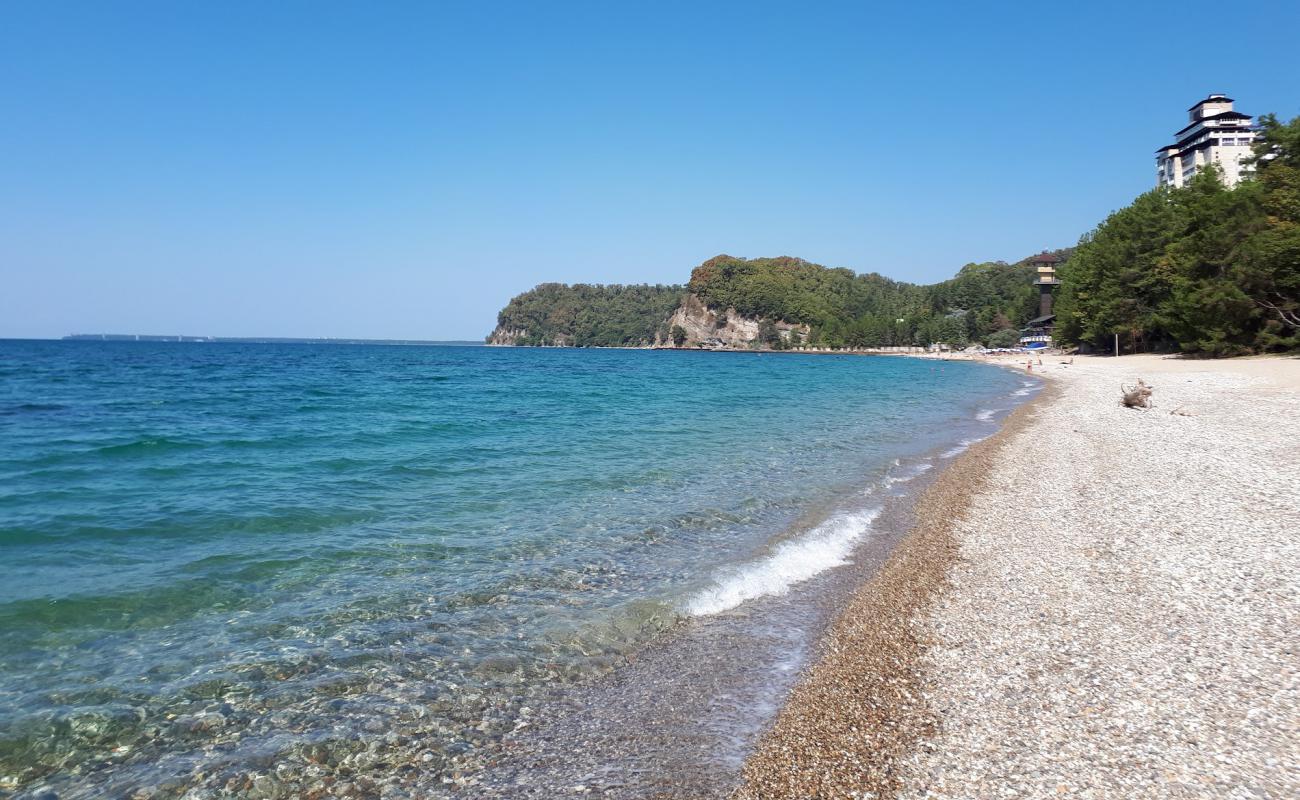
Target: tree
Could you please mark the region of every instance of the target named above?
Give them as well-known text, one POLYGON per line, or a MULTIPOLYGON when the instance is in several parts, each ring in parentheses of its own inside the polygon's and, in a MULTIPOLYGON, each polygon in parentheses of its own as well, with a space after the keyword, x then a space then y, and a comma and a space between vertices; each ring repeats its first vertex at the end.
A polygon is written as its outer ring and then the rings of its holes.
POLYGON ((672 325, 671 335, 674 346, 679 348, 684 345, 688 337, 688 333, 685 328, 680 325, 672 325))
POLYGON ((1240 249, 1232 276, 1263 313, 1262 345, 1269 347, 1300 347, 1300 117, 1282 125, 1272 114, 1261 118, 1262 134, 1256 148, 1255 166, 1257 171, 1261 207, 1267 224, 1249 235, 1240 249))
POLYGON ((1153 190, 1138 197, 1133 204, 1114 213, 1093 231, 1085 235, 1071 257, 1057 272, 1062 281, 1056 306, 1056 335, 1064 341, 1102 343, 1118 332, 1140 340, 1168 340, 1157 313, 1170 295, 1172 274, 1164 254, 1183 226, 1180 208, 1172 202, 1168 190, 1153 190))
POLYGON ((774 323, 770 320, 761 320, 759 325, 757 338, 758 342, 767 347, 776 349, 782 342, 782 338, 774 323))
POLYGON ((1177 238, 1166 247, 1164 257, 1170 270, 1169 293, 1158 315, 1168 333, 1184 351, 1219 356, 1236 355, 1252 352, 1257 344, 1260 310, 1234 276, 1239 249, 1247 237, 1266 224, 1259 206, 1259 185, 1248 181, 1235 190, 1225 188, 1216 169, 1212 167, 1197 175, 1186 188, 1174 194, 1171 201, 1181 211, 1181 224, 1177 238))
POLYGON ((1012 329, 1004 329, 995 332, 987 336, 985 340, 986 346, 990 348, 1012 348, 1017 346, 1019 342, 1019 333, 1012 329))

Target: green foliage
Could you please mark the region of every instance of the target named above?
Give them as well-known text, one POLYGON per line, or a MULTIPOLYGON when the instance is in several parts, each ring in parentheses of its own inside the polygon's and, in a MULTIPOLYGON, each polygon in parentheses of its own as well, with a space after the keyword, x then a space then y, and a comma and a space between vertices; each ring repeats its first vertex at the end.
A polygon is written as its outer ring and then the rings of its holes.
POLYGON ((515 342, 520 345, 619 346, 636 346, 652 344, 669 316, 681 301, 684 291, 680 286, 646 285, 603 285, 546 283, 513 298, 498 316, 498 326, 503 329, 527 331, 515 342))
POLYGON ((1103 342, 1115 333, 1126 333, 1134 343, 1166 347, 1170 341, 1167 331, 1157 320, 1172 291, 1170 264, 1164 254, 1182 226, 1180 209, 1170 201, 1167 190, 1154 190, 1138 197, 1133 204, 1113 214, 1094 231, 1084 236, 1069 261, 1057 271, 1062 282, 1055 307, 1057 317, 1054 337, 1067 342, 1103 342))
POLYGON ((1183 224, 1177 239, 1166 248, 1170 289, 1168 300, 1161 308, 1157 322, 1162 323, 1172 339, 1185 351, 1215 356, 1228 356, 1249 353, 1255 349, 1260 312, 1249 296, 1237 283, 1235 266, 1239 248, 1247 237, 1264 223, 1258 202, 1259 186, 1249 181, 1233 192, 1224 188, 1217 175, 1212 171, 1197 176, 1184 190, 1174 193, 1172 203, 1181 213, 1183 224))
POLYGON ((986 345, 991 348, 1013 348, 1018 346, 1020 336, 1017 330, 1011 329, 1003 329, 989 334, 985 339, 986 345))
MULTIPOLYGON (((831 269, 795 258, 741 259, 721 255, 695 268, 688 288, 714 310, 732 309, 761 321, 756 347, 780 350, 805 345, 819 347, 868 347, 944 343, 959 347, 999 329, 1018 326, 1036 314, 1037 293, 1032 285, 1033 269, 1025 261, 1012 266, 1004 263, 969 264, 953 279, 928 287, 889 280, 873 273, 860 275, 846 269, 831 269), (809 325, 806 337, 795 331, 783 336, 775 322, 809 325)), ((676 286, 640 286, 568 285, 547 283, 514 298, 497 317, 500 328, 527 331, 516 342, 523 345, 632 346, 670 340, 680 348, 688 335, 679 325, 669 329, 666 322, 686 291, 676 286)))
POLYGON ((917 307, 922 302, 924 290, 919 286, 892 281, 876 274, 859 275, 847 269, 832 269, 791 257, 743 259, 720 255, 703 263, 693 271, 688 288, 713 309, 733 308, 743 316, 819 326, 830 320, 849 321, 866 314, 903 314, 917 307))
POLYGON ((1263 133, 1256 150, 1256 179, 1243 181, 1232 191, 1224 187, 1214 167, 1196 176, 1185 188, 1150 191, 1115 213, 1082 239, 1071 260, 1059 271, 1062 281, 1056 335, 1065 342, 1089 343, 1105 349, 1117 333, 1125 350, 1178 349, 1195 354, 1222 356, 1300 347, 1300 118, 1283 125, 1270 115, 1262 119, 1263 133))
MULTIPOLYGON (((795 258, 743 259, 722 255, 705 262, 693 271, 688 288, 714 310, 734 309, 742 315, 811 326, 806 342, 811 346, 869 347, 930 344, 937 341, 960 346, 1000 328, 1022 324, 1037 313, 1037 291, 1032 284, 1035 270, 1025 261, 1012 266, 1002 263, 969 264, 953 279, 927 287, 893 281, 874 273, 858 275, 847 269, 831 269, 795 258)), ((775 347, 767 328, 760 328, 759 339, 775 347)))
MULTIPOLYGON (((1036 268, 1026 260, 1013 265, 996 262, 965 265, 955 278, 928 287, 928 306, 933 313, 941 314, 953 309, 964 310, 965 336, 970 339, 981 339, 995 331, 1021 325, 1038 314, 1039 291, 1033 282, 1036 277, 1036 268)), ((1060 251, 1056 255, 1067 256, 1068 252, 1060 251)))
POLYGON ((1272 114, 1261 118, 1262 136, 1256 151, 1259 156, 1256 161, 1260 208, 1264 216, 1264 223, 1249 234, 1238 251, 1238 258, 1234 264, 1234 277, 1241 290, 1250 297, 1261 312, 1261 327, 1257 336, 1259 345, 1269 349, 1300 348, 1300 116, 1283 125, 1272 114))

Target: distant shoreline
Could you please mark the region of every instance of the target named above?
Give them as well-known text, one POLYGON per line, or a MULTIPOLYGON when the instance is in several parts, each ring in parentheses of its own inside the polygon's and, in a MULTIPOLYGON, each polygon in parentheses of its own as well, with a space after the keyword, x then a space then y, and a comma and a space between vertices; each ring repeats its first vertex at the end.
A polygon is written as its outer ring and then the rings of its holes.
MULTIPOLYGON (((704 353, 731 353, 751 355, 766 354, 823 356, 828 355, 901 355, 938 357, 941 353, 921 346, 899 346, 849 349, 807 348, 776 349, 770 348, 702 347, 678 347, 658 345, 581 345, 527 345, 486 343, 486 347, 507 349, 550 350, 611 350, 704 353)), ((944 357, 953 355, 960 351, 947 350, 941 352, 944 357)))
POLYGON ((431 340, 283 337, 220 337, 176 335, 124 334, 70 334, 57 339, 32 341, 83 341, 106 342, 187 343, 258 344, 312 344, 357 345, 421 346, 486 346, 484 342, 477 340, 431 340))

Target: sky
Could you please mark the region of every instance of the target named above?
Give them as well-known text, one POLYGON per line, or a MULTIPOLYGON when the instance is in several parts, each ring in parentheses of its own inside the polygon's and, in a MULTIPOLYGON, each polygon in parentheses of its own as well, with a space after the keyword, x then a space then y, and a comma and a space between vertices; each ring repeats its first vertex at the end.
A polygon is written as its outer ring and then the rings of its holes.
POLYGON ((1300 29, 1300 2, 1034 3, 628 2, 90 2, 0 1, 0 337, 56 337, 75 332, 448 339, 481 339, 508 298, 543 281, 685 283, 692 268, 714 255, 794 257, 925 284, 949 277, 967 262, 1021 259, 1042 249, 1066 246, 1154 183, 1154 151, 1186 123, 1186 108, 1210 92, 1227 92, 1247 114, 1300 115, 1300 74, 1293 35, 1300 29))

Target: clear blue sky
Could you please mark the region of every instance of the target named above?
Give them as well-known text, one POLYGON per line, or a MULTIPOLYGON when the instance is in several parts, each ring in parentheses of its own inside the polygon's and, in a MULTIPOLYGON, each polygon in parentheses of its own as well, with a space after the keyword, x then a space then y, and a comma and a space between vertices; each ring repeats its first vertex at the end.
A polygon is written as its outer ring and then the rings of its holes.
POLYGON ((1299 3, 1287 2, 924 4, 705 2, 134 3, 15 0, 0 6, 0 336, 52 337, 74 332, 467 338, 485 335, 507 298, 542 281, 683 282, 694 265, 714 255, 789 256, 926 283, 948 277, 965 262, 1023 257, 1042 248, 1066 245, 1154 182, 1153 151, 1184 123, 1186 107, 1212 90, 1230 93, 1247 114, 1300 115, 1299 3))

